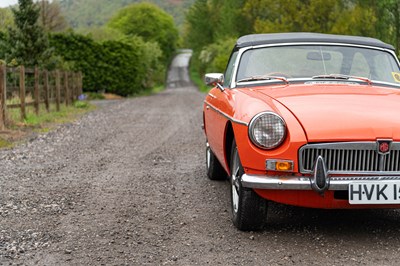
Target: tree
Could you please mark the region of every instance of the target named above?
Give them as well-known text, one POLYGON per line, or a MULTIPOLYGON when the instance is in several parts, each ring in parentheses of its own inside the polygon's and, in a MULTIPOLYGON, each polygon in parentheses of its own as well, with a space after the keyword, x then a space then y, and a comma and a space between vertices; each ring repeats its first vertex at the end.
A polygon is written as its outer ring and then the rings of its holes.
POLYGON ((363 8, 369 8, 377 19, 373 25, 375 28, 376 37, 386 42, 393 44, 399 54, 400 46, 400 1, 396 0, 354 0, 358 5, 363 8))
POLYGON ((14 17, 15 29, 9 28, 8 34, 9 34, 10 51, 6 59, 8 60, 15 59, 20 64, 30 67, 43 64, 51 57, 51 49, 49 49, 48 39, 42 27, 38 24, 38 20, 40 12, 40 7, 36 4, 34 4, 32 0, 18 0, 19 7, 18 9, 14 8, 12 10, 14 17))
POLYGON ((211 4, 212 6, 212 18, 218 20, 214 22, 215 30, 215 36, 219 39, 229 37, 238 37, 245 34, 251 33, 251 28, 243 11, 243 7, 246 1, 244 0, 212 0, 211 4))
POLYGON ((157 42, 162 50, 164 55, 164 60, 167 61, 172 55, 176 49, 179 37, 178 31, 171 16, 155 5, 148 3, 139 3, 130 5, 122 9, 109 21, 108 26, 116 29, 128 36, 140 36, 147 42, 157 42))
POLYGON ((252 33, 299 32, 315 32, 376 37, 395 46, 399 51, 400 45, 400 0, 394 0, 269 0, 196 0, 186 16, 186 33, 185 38, 186 44, 194 50, 191 66, 202 74, 206 71, 222 71, 230 51, 229 44, 233 45, 235 39, 239 36, 252 33))
POLYGON ((39 21, 41 26, 43 27, 46 32, 57 32, 65 30, 67 28, 67 24, 63 15, 62 14, 60 7, 58 2, 56 1, 49 2, 48 0, 41 0, 40 5, 40 17, 39 21))
POLYGON ((6 31, 8 27, 12 27, 14 26, 13 15, 10 9, 6 8, 0 8, 0 30, 1 32, 5 32, 6 31))
POLYGON ((94 26, 95 27, 87 28, 82 28, 76 31, 77 33, 90 36, 92 38, 96 41, 118 40, 124 39, 125 35, 119 31, 115 29, 108 27, 104 26, 100 27, 94 26))
POLYGON ((11 10, 7 8, 0 8, 0 60, 4 60, 6 57, 7 51, 9 51, 9 43, 8 39, 7 30, 9 28, 14 27, 14 25, 13 16, 11 10))
POLYGON ((212 11, 212 7, 209 5, 208 0, 197 0, 189 10, 186 19, 186 33, 185 40, 188 46, 192 48, 196 52, 200 51, 204 47, 214 42, 215 38, 215 28, 212 20, 213 16, 212 11))
POLYGON ((301 31, 312 32, 320 32, 327 33, 331 32, 333 27, 343 11, 343 6, 342 1, 332 0, 307 0, 301 1, 283 0, 279 1, 271 0, 260 0, 256 1, 247 1, 243 13, 248 14, 248 18, 253 24, 253 28, 256 33, 281 32, 286 32, 290 31, 297 32, 301 31))

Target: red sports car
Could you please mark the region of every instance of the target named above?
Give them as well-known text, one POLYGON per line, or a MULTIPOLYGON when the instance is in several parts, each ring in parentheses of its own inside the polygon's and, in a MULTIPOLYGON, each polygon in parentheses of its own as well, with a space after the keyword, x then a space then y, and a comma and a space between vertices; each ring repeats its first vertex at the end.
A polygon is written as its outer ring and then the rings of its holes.
POLYGON ((204 130, 207 138, 206 155, 208 177, 213 180, 225 179, 228 174, 230 180, 233 223, 239 230, 256 230, 264 227, 267 215, 268 200, 298 206, 333 209, 342 208, 400 208, 400 72, 399 63, 392 46, 373 38, 309 33, 286 33, 248 35, 239 38, 233 49, 225 73, 213 73, 205 75, 206 83, 215 86, 209 92, 204 102, 204 130))

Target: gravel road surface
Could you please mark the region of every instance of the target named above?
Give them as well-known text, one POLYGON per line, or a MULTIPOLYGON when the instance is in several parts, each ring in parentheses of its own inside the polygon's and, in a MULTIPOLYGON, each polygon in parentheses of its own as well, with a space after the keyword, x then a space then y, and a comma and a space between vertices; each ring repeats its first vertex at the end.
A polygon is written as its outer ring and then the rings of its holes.
POLYGON ((77 122, 62 126, 52 132, 39 136, 13 149, 0 150, 0 265, 345 265, 400 265, 400 216, 397 210, 329 211, 307 209, 270 204, 267 229, 260 232, 240 232, 234 228, 230 220, 229 187, 228 182, 214 182, 207 180, 205 173, 205 140, 201 127, 202 119, 201 108, 204 97, 189 81, 186 69, 191 55, 183 52, 174 60, 168 79, 168 90, 156 95, 124 100, 102 102, 97 110, 86 115, 77 122))

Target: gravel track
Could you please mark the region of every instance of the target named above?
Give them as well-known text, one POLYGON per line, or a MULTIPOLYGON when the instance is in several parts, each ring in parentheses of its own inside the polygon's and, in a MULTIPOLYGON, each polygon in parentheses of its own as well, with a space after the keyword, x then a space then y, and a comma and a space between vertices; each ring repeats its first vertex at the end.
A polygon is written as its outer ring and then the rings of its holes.
POLYGON ((86 115, 77 122, 61 126, 57 130, 37 137, 13 149, 0 150, 0 265, 7 265, 323 265, 398 265, 400 261, 400 216, 397 210, 328 211, 290 207, 272 203, 269 209, 268 227, 262 232, 238 232, 230 222, 229 186, 227 182, 211 182, 205 176, 205 139, 200 127, 202 120, 202 103, 204 96, 188 80, 186 68, 191 54, 182 53, 174 61, 169 74, 167 90, 156 95, 125 100, 100 102, 97 110, 86 115))

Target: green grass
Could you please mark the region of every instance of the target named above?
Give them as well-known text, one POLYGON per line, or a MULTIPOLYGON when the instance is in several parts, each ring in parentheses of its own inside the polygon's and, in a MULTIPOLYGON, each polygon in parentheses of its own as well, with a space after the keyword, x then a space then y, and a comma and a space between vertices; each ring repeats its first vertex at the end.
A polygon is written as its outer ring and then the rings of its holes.
POLYGON ((204 81, 202 77, 200 77, 200 74, 191 67, 190 70, 190 77, 194 84, 198 87, 201 92, 207 93, 211 88, 205 85, 204 81))
POLYGON ((8 109, 7 112, 10 123, 10 127, 13 129, 20 129, 26 127, 34 128, 41 132, 45 132, 49 131, 49 124, 59 124, 71 122, 75 120, 79 115, 85 113, 94 109, 95 107, 89 103, 85 101, 76 101, 73 105, 65 106, 64 104, 60 105, 60 111, 56 111, 56 106, 51 104, 50 108, 50 112, 47 112, 44 105, 40 105, 39 112, 38 116, 34 111, 34 108, 30 106, 26 108, 26 118, 21 121, 21 114, 19 108, 13 109, 8 109))
POLYGON ((152 88, 151 89, 142 91, 133 95, 133 97, 147 96, 151 95, 156 94, 164 90, 165 88, 165 86, 163 85, 157 85, 152 88))
POLYGON ((153 87, 151 91, 153 95, 154 94, 155 94, 160 92, 164 90, 165 88, 165 86, 164 85, 161 85, 153 87))
MULTIPOLYGON (((46 133, 54 129, 57 125, 67 123, 73 122, 83 114, 90 111, 94 110, 95 106, 86 101, 75 101, 73 105, 67 106, 64 104, 60 104, 60 111, 56 111, 55 103, 50 105, 50 112, 47 112, 43 103, 39 107, 39 113, 37 116, 33 106, 26 106, 26 115, 25 119, 21 119, 20 108, 7 108, 7 134, 0 132, 0 148, 11 148, 17 143, 24 140, 25 137, 18 137, 21 135, 25 136, 31 133, 46 133)), ((140 93, 134 96, 145 96, 159 93, 165 89, 164 85, 158 85, 149 90, 140 93)), ((103 95, 96 93, 91 93, 88 95, 90 99, 105 99, 103 95)), ((17 96, 12 99, 7 100, 7 104, 18 104, 19 100, 17 96)), ((31 98, 27 98, 27 102, 32 102, 31 98)))
POLYGON ((83 114, 95 109, 95 106, 86 101, 76 101, 73 105, 67 106, 64 104, 60 105, 60 111, 56 111, 55 103, 50 106, 50 112, 46 112, 44 104, 40 104, 39 112, 36 116, 33 106, 26 106, 26 119, 21 120, 20 108, 7 109, 7 130, 0 132, 0 148, 10 148, 22 141, 28 136, 33 133, 46 133, 54 129, 57 125, 67 123, 73 122, 83 114))
POLYGON ((89 101, 90 100, 101 100, 105 99, 104 95, 102 93, 92 92, 87 92, 83 94, 87 95, 89 101))
POLYGON ((0 149, 3 148, 9 148, 13 147, 13 143, 0 137, 0 149))

